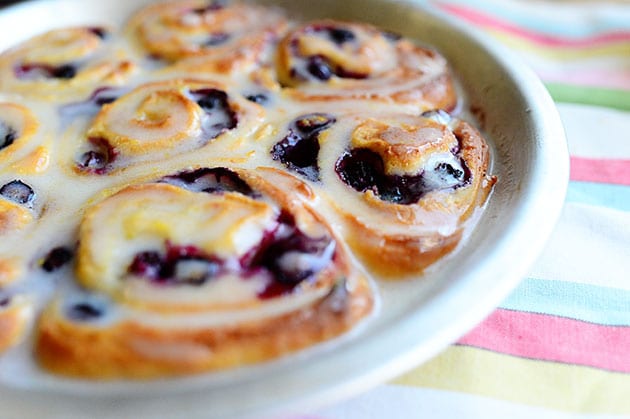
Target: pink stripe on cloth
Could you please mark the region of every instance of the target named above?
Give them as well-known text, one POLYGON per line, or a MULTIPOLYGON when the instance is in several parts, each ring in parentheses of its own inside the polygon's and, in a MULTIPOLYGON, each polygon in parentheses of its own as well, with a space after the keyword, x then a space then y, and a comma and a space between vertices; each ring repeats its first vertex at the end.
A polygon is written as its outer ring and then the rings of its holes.
POLYGON ((556 70, 543 69, 535 67, 534 68, 539 77, 546 82, 558 82, 577 86, 594 87, 600 87, 625 90, 630 90, 630 72, 620 68, 612 68, 593 70, 567 70, 560 67, 556 70))
POLYGON ((570 159, 570 176, 571 180, 624 185, 630 186, 630 160, 594 159, 572 156, 570 159))
POLYGON ((539 44, 554 47, 583 47, 594 46, 618 42, 630 41, 630 31, 623 31, 609 32, 579 39, 565 38, 533 32, 500 20, 466 7, 449 4, 438 3, 437 6, 449 13, 463 18, 474 24, 499 30, 528 39, 539 44))
POLYGON ((604 326, 561 317, 534 313, 497 309, 484 321, 460 340, 459 344, 490 350, 496 352, 525 358, 586 366, 617 372, 630 373, 630 358, 628 350, 630 346, 630 327, 604 326))

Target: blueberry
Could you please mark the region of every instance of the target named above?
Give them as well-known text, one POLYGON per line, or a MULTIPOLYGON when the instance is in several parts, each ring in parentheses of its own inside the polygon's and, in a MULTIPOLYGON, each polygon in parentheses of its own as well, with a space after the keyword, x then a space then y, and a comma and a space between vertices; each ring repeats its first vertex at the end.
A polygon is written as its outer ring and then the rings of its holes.
POLYGON ((96 172, 100 171, 106 168, 107 162, 107 157, 104 153, 97 151, 91 150, 86 152, 80 157, 79 162, 80 166, 85 169, 96 172))
POLYGON ((175 261, 173 269, 173 279, 176 283, 180 284, 201 285, 219 274, 221 267, 220 261, 208 259, 200 257, 192 257, 190 258, 182 258, 175 261))
POLYGON ((288 168, 302 175, 311 181, 315 181, 319 180, 319 169, 317 161, 320 148, 319 142, 317 136, 312 136, 302 137, 291 131, 284 139, 277 143, 272 147, 271 154, 272 158, 281 162, 288 168))
POLYGON ((225 7, 225 0, 214 0, 210 2, 207 6, 198 8, 192 10, 193 13, 199 14, 203 14, 210 11, 215 11, 220 10, 225 7))
POLYGON ((328 61, 323 56, 318 55, 309 57, 307 67, 308 72, 316 78, 323 81, 329 80, 334 74, 332 70, 328 61))
POLYGON ((371 191, 382 200, 398 204, 405 205, 416 203, 422 196, 431 191, 461 186, 467 182, 467 169, 463 161, 461 169, 453 167, 450 163, 440 162, 433 170, 413 175, 389 175, 384 172, 384 164, 380 155, 368 149, 359 148, 348 151, 337 160, 335 167, 337 174, 342 181, 359 192, 371 191))
POLYGON ((17 132, 12 128, 6 124, 0 121, 0 150, 5 148, 9 146, 14 143, 14 142, 18 136, 17 132))
POLYGON ((228 130, 234 129, 238 123, 238 119, 237 115, 230 106, 227 93, 217 89, 201 89, 189 92, 198 105, 207 113, 208 117, 202 123, 202 128, 207 139, 211 139, 215 138, 222 133, 228 130))
POLYGON ((246 99, 250 101, 258 104, 263 105, 268 102, 269 98, 264 94, 260 93, 258 94, 254 94, 248 95, 247 94, 246 99))
POLYGON ((278 219, 282 227, 268 234, 259 247, 252 250, 253 254, 241 261, 242 267, 246 272, 255 272, 259 269, 263 269, 273 275, 273 279, 264 290, 259 293, 259 297, 265 299, 288 293, 301 283, 313 277, 330 263, 333 257, 336 243, 332 238, 326 236, 314 238, 307 235, 294 225, 294 221, 285 224, 281 221, 285 218, 282 214, 278 219))
POLYGON ((66 64, 52 69, 51 76, 52 78, 63 79, 71 79, 75 77, 77 72, 77 68, 70 64, 66 64))
POLYGON ((287 168, 300 174, 309 180, 318 182, 319 178, 318 156, 320 148, 319 139, 319 133, 327 128, 337 120, 333 116, 319 113, 315 113, 301 116, 291 124, 287 135, 280 141, 273 146, 271 150, 272 159, 282 162, 287 168))
POLYGON ((68 317, 74 320, 81 321, 92 321, 102 316, 105 312, 104 307, 98 305, 92 302, 79 302, 69 307, 67 313, 68 317))
POLYGON ((341 180, 359 192, 364 192, 370 189, 375 189, 382 181, 382 175, 384 171, 384 165, 381 156, 367 149, 353 149, 340 157, 335 166, 336 171, 341 180))
POLYGON ((11 298, 7 296, 0 296, 0 309, 9 305, 11 301, 11 298))
POLYGON ((103 105, 111 103, 117 100, 121 93, 120 89, 116 89, 109 87, 102 87, 97 89, 93 92, 88 100, 100 107, 104 106, 103 105))
POLYGON ((402 35, 398 33, 391 31, 382 31, 382 35, 388 40, 392 42, 396 42, 402 39, 402 35))
POLYGON ((227 94, 221 90, 213 89, 203 89, 197 91, 191 92, 198 98, 196 101, 197 103, 204 111, 209 112, 216 110, 220 110, 226 108, 228 105, 227 98, 227 94))
POLYGON ((353 32, 349 30, 341 28, 329 28, 328 31, 329 35, 333 41, 337 44, 341 44, 352 41, 356 38, 353 32))
POLYGON ((72 259, 74 253, 69 249, 65 247, 56 247, 49 252, 46 256, 42 264, 42 269, 47 272, 52 272, 60 268, 72 259))
POLYGON ((300 117, 294 121, 295 127, 299 129, 299 131, 305 134, 308 134, 320 131, 327 128, 336 121, 335 117, 330 115, 319 113, 315 113, 313 114, 305 115, 300 117))
POLYGON ((35 198, 35 194, 32 188, 20 180, 14 180, 0 187, 0 195, 7 199, 22 205, 32 206, 32 203, 35 198))
POLYGON ((87 29, 89 30, 89 31, 101 39, 105 39, 106 38, 108 34, 106 29, 101 27, 92 27, 87 29))
POLYGON ((113 147, 109 143, 108 141, 102 138, 95 137, 93 138, 89 138, 89 142, 93 145, 93 149, 86 152, 81 155, 78 160, 78 167, 85 171, 97 174, 104 174, 107 170, 109 166, 108 166, 116 157, 116 153, 113 147))
POLYGON ((162 256, 157 251, 147 251, 136 254, 131 264, 128 269, 128 272, 134 275, 151 279, 156 279, 160 278, 164 263, 162 256))
POLYGON ((203 46, 211 47, 220 45, 228 41, 230 37, 230 35, 226 33, 220 32, 216 32, 218 33, 212 33, 208 39, 203 43, 203 46))
POLYGON ((441 173, 446 177, 451 177, 460 180, 462 180, 464 176, 464 171, 460 169, 455 168, 451 165, 447 163, 442 162, 436 166, 435 171, 441 173))
POLYGON ((238 176, 236 172, 226 168, 219 167, 217 168, 203 168, 190 171, 184 171, 174 175, 162 178, 159 182, 173 184, 194 192, 218 193, 227 192, 237 192, 247 196, 256 196, 256 194, 246 182, 238 176))

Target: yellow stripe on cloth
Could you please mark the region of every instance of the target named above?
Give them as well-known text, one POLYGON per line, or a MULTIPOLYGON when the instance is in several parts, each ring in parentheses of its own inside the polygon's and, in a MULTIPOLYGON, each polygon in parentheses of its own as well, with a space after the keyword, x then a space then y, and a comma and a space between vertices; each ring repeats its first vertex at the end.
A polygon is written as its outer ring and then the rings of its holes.
POLYGON ((558 47, 542 46, 536 43, 501 31, 485 29, 488 34, 495 38, 503 44, 520 52, 533 54, 554 61, 574 61, 585 60, 595 58, 616 56, 617 57, 630 57, 630 42, 613 43, 602 45, 571 47, 562 46, 558 47))
POLYGON ((435 358, 405 375, 395 380, 393 384, 458 391, 525 404, 580 413, 621 414, 630 414, 630 375, 605 371, 587 367, 526 359, 524 359, 466 346, 451 346, 435 358))

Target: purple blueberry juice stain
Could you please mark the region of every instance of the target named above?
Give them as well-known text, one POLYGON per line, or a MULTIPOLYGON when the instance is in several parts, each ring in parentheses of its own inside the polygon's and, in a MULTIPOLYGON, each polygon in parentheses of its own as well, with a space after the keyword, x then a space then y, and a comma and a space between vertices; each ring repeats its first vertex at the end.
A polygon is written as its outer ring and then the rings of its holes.
POLYGON ((297 228, 293 216, 283 211, 277 219, 277 226, 273 229, 265 232, 260 243, 239 259, 244 278, 266 271, 272 279, 263 290, 259 292, 258 297, 262 299, 267 299, 290 293, 301 283, 314 277, 332 261, 336 245, 335 241, 329 236, 319 237, 310 237, 297 228))
POLYGON ((278 217, 276 227, 264 233, 260 242, 239 259, 237 264, 231 263, 214 255, 206 253, 194 245, 176 245, 166 242, 163 250, 148 250, 139 252, 135 255, 127 268, 127 272, 133 277, 148 281, 156 286, 175 286, 184 285, 201 286, 212 280, 220 280, 221 275, 231 272, 241 276, 244 281, 256 276, 263 275, 269 278, 269 282, 263 290, 258 293, 259 298, 266 299, 290 293, 301 283, 314 277, 333 260, 337 243, 329 236, 311 238, 297 228, 292 218, 283 213, 278 217))
POLYGON ((166 251, 149 250, 137 253, 128 267, 127 272, 132 275, 149 281, 157 285, 202 285, 224 272, 224 261, 213 255, 209 255, 193 245, 177 246, 166 243, 166 251))
POLYGON ((54 66, 46 64, 37 64, 27 64, 19 65, 14 68, 14 74, 17 79, 28 81, 46 79, 55 79, 68 80, 73 78, 77 75, 78 67, 74 64, 69 63, 58 66, 54 66))
POLYGON ((319 181, 319 176, 318 157, 320 148, 319 139, 320 133, 331 126, 337 120, 331 115, 316 113, 301 116, 290 124, 288 132, 286 136, 272 147, 271 154, 272 158, 284 164, 288 169, 297 173, 312 181, 319 181))
POLYGON ((65 265, 71 260, 73 256, 73 252, 69 248, 61 246, 52 249, 45 257, 43 262, 41 266, 43 270, 50 273, 55 271, 59 269, 65 265))
POLYGON ((0 195, 6 199, 16 203, 31 208, 36 197, 36 194, 30 186, 18 179, 10 182, 4 185, 0 189, 0 195))
POLYGON ((17 132, 10 126, 4 122, 0 120, 0 150, 1 150, 13 144, 18 137, 17 132))
POLYGON ((200 107, 206 113, 205 117, 202 121, 202 128, 205 139, 210 140, 215 138, 225 132, 236 128, 238 122, 238 118, 236 113, 230 106, 227 93, 221 90, 215 89, 200 89, 190 92, 191 97, 200 107))
POLYGON ((215 193, 232 192, 237 192, 247 196, 254 197, 258 196, 246 182, 238 176, 236 172, 226 168, 219 167, 217 168, 202 168, 190 171, 185 171, 160 179, 159 182, 171 184, 195 192, 215 193))
POLYGON ((470 174, 462 160, 454 156, 449 162, 439 162, 435 166, 416 175, 389 175, 385 173, 382 157, 369 149, 359 148, 348 151, 337 160, 335 169, 340 179, 358 192, 365 192, 370 190, 383 201, 404 205, 414 204, 427 193, 436 190, 461 187, 469 182, 470 174), (462 168, 453 166, 453 162, 457 162, 462 168))

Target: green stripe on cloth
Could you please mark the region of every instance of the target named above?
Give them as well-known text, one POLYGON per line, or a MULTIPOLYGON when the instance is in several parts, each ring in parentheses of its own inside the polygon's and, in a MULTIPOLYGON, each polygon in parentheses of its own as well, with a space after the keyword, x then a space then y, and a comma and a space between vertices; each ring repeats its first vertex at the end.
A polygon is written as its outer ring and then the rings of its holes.
POLYGON ((594 87, 576 86, 558 83, 546 82, 545 85, 556 102, 561 102, 591 105, 613 108, 626 111, 630 111, 630 90, 618 90, 594 87))

